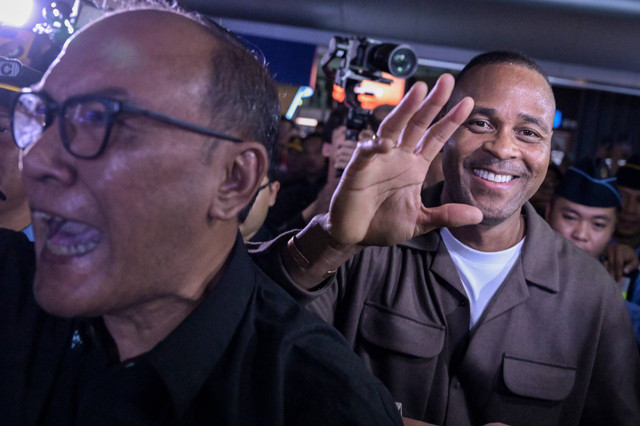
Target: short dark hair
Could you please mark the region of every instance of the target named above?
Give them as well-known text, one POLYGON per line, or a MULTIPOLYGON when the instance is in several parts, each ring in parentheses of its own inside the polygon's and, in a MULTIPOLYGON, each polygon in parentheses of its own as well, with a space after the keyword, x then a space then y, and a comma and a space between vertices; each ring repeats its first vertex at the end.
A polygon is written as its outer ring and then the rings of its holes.
MULTIPOLYGON (((502 64, 522 66, 535 72, 542 76, 547 83, 550 90, 553 94, 553 90, 547 75, 536 61, 532 58, 520 52, 508 50, 495 50, 480 54, 472 58, 456 76, 456 88, 459 87, 472 69, 488 65, 498 65, 502 64)), ((446 107, 447 111, 451 107, 450 100, 446 107)))
POLYGON ((259 55, 247 49, 235 35, 217 24, 210 22, 209 29, 220 45, 213 51, 210 83, 207 99, 208 105, 218 113, 212 120, 216 126, 234 131, 239 137, 260 142, 265 146, 270 157, 272 156, 278 136, 280 116, 280 107, 277 88, 268 71, 264 59, 260 60, 259 55))
POLYGON ((324 141, 324 139, 323 134, 316 132, 312 132, 305 136, 302 140, 302 147, 308 140, 315 139, 319 139, 323 141, 324 141))
POLYGON ((508 50, 496 50, 483 53, 476 56, 469 61, 456 77, 456 82, 459 84, 465 77, 468 72, 474 68, 487 65, 504 64, 517 65, 525 67, 540 74, 551 87, 548 76, 536 61, 532 58, 520 52, 508 50))
POLYGON ((264 145, 270 157, 272 157, 279 131, 280 107, 277 88, 269 73, 265 59, 261 52, 249 49, 239 36, 211 19, 196 12, 186 11, 179 6, 174 1, 168 2, 161 0, 133 0, 113 9, 112 13, 133 10, 158 10, 172 12, 204 26, 218 43, 217 48, 212 51, 209 85, 206 98, 202 100, 204 107, 216 112, 209 125, 243 139, 258 141, 264 145))

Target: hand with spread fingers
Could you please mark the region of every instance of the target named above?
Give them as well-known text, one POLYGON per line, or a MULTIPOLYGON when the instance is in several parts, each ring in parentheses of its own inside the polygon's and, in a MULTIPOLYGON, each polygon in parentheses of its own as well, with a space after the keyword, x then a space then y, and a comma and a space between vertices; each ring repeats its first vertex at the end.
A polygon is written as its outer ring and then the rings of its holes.
POLYGON ((437 227, 466 225, 479 223, 482 219, 481 211, 471 206, 459 204, 447 204, 434 208, 423 207, 420 195, 422 185, 431 162, 445 143, 469 115, 473 107, 473 99, 464 98, 436 123, 432 123, 448 100, 454 87, 454 78, 444 73, 428 96, 426 84, 419 82, 414 85, 401 102, 382 123, 374 139, 359 143, 351 161, 345 171, 332 200, 330 210, 324 224, 325 229, 336 243, 343 245, 393 245, 429 231, 437 227))

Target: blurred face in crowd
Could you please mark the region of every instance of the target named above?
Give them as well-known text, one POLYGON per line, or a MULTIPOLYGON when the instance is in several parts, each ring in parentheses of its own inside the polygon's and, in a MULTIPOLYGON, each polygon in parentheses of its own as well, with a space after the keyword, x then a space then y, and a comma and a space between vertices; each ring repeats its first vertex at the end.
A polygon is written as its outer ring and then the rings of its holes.
MULTIPOLYGON (((23 152, 22 161, 25 184, 32 208, 36 242, 37 268, 34 289, 37 300, 48 311, 63 316, 169 312, 163 309, 169 304, 189 303, 213 277, 212 267, 225 259, 235 240, 238 212, 248 202, 259 183, 260 173, 254 176, 255 186, 249 190, 245 181, 238 181, 246 169, 233 162, 245 144, 219 140, 138 115, 122 114, 115 119, 105 152, 94 159, 79 159, 63 148, 57 116, 36 144, 23 152)), ((88 27, 73 38, 37 90, 46 93, 58 104, 75 95, 98 93, 208 128, 216 113, 202 103, 207 94, 212 52, 219 44, 204 28, 186 18, 165 11, 135 11, 113 15, 88 27), (165 90, 166 82, 171 82, 171 90, 165 90)), ((87 133, 69 132, 74 144, 81 146, 89 141, 87 133)), ((243 164, 254 164, 257 157, 266 159, 266 150, 256 148, 243 164)))
POLYGON ((302 158, 303 170, 308 175, 317 175, 321 173, 325 167, 326 163, 326 158, 323 154, 323 146, 324 142, 320 136, 311 136, 304 140, 303 145, 302 158))
POLYGON ((620 212, 616 229, 616 234, 629 238, 640 237, 640 190, 618 185, 618 189, 622 198, 622 208, 620 212))
POLYGON ((17 230, 21 230, 29 224, 29 214, 27 204, 27 199, 22 180, 18 166, 19 150, 14 142, 10 129, 10 121, 9 112, 7 108, 0 106, 0 190, 4 196, 0 195, 0 227, 17 230))
POLYGON ((599 257, 609 243, 614 231, 616 222, 616 207, 594 207, 582 205, 571 201, 563 197, 556 196, 547 209, 547 220, 552 228, 579 247, 595 257, 599 257))
POLYGON ((560 180, 562 177, 558 174, 557 169, 550 167, 547 172, 543 181, 541 185, 531 198, 530 201, 534 206, 546 206, 550 201, 554 193, 554 191, 560 180))
POLYGON ((474 109, 466 121, 443 147, 443 167, 445 178, 443 201, 469 204, 477 207, 483 212, 483 223, 491 225, 500 223, 519 212, 521 207, 539 187, 545 176, 549 159, 555 101, 548 83, 539 73, 520 65, 491 64, 472 68, 456 88, 450 104, 455 104, 465 96, 471 96, 475 102, 474 109))

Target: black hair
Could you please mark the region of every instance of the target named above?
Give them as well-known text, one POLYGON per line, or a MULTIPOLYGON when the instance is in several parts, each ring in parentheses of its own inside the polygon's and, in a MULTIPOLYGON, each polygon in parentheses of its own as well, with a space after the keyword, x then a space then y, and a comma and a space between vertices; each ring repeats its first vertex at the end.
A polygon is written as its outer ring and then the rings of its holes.
POLYGON ((261 142, 266 148, 270 159, 273 155, 278 136, 280 117, 280 107, 277 88, 269 73, 262 55, 248 50, 235 35, 219 25, 211 22, 208 26, 219 43, 211 58, 212 66, 208 100, 209 106, 218 113, 212 119, 216 127, 225 127, 242 138, 261 142))
POLYGON ((520 52, 508 50, 496 50, 483 53, 476 56, 469 61, 456 77, 457 84, 463 81, 466 75, 474 68, 487 65, 504 64, 517 65, 525 67, 540 74, 551 87, 548 76, 534 59, 520 52))
MULTIPOLYGON (((509 50, 496 50, 480 54, 472 58, 456 76, 456 84, 454 89, 454 93, 460 88, 463 81, 474 68, 490 65, 497 65, 501 64, 522 66, 537 73, 544 78, 544 79, 553 95, 553 90, 547 75, 536 61, 532 58, 522 53, 509 50)), ((452 101, 456 97, 452 96, 447 103, 445 109, 442 113, 449 110, 453 106, 452 101)))
POLYGON ((241 139, 258 141, 264 145, 270 157, 272 157, 279 130, 280 108, 277 88, 268 71, 264 55, 257 49, 249 49, 244 41, 237 35, 208 17, 195 12, 186 11, 179 6, 175 0, 164 1, 160 0, 130 0, 122 3, 111 12, 119 12, 133 10, 162 10, 172 12, 194 21, 205 27, 218 44, 212 51, 209 84, 207 95, 203 101, 203 106, 212 112, 211 126, 241 139))

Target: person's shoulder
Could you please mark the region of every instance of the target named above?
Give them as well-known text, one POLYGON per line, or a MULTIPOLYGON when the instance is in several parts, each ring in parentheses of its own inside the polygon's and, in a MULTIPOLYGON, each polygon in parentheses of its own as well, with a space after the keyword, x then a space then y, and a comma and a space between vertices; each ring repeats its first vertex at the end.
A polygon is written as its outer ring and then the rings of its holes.
POLYGON ((288 402, 294 406, 305 406, 309 408, 303 417, 314 419, 315 424, 376 424, 399 424, 399 417, 391 396, 382 383, 366 369, 362 360, 355 354, 342 335, 334 328, 300 305, 268 278, 259 279, 254 303, 258 311, 254 316, 256 335, 256 340, 260 346, 259 351, 263 357, 275 357, 287 384, 298 389, 292 393, 292 398, 301 400, 288 402), (315 408, 311 408, 304 401, 313 400, 315 408))
POLYGON ((32 248, 32 244, 24 233, 4 228, 0 228, 0 254, 8 251, 22 250, 21 251, 29 250, 32 248))
POLYGON ((614 299, 622 299, 621 290, 602 264, 594 257, 560 235, 555 233, 554 237, 555 241, 552 245, 555 249, 547 255, 557 257, 559 269, 559 278, 561 282, 560 291, 573 293, 578 301, 584 304, 591 300, 595 305, 614 299))
POLYGON ((0 281, 4 282, 9 281, 13 281, 19 277, 24 277, 25 280, 29 280, 32 276, 35 269, 35 255, 33 243, 21 232, 0 228, 0 281))
POLYGON ((602 264, 598 260, 552 229, 545 220, 534 213, 528 216, 527 239, 523 248, 523 261, 529 278, 545 283, 551 283, 550 288, 556 288, 562 293, 570 293, 584 302, 590 298, 595 302, 602 297, 603 291, 612 295, 618 288, 614 281, 602 264))

